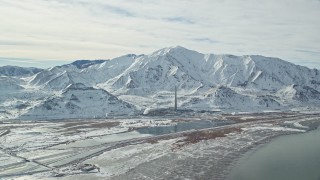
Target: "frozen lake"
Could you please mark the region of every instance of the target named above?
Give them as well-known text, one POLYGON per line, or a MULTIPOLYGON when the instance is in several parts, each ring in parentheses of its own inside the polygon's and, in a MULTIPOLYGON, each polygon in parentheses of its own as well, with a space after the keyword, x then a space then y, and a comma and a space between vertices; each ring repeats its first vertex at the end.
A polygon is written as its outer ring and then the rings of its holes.
POLYGON ((157 126, 153 127, 139 128, 137 131, 142 134, 146 134, 159 135, 174 133, 191 130, 195 130, 209 128, 221 126, 231 124, 235 123, 233 122, 235 121, 227 120, 220 120, 216 121, 210 120, 200 120, 196 121, 180 122, 179 122, 176 124, 165 126, 157 126))
POLYGON ((320 180, 320 130, 318 129, 307 133, 291 135, 280 137, 270 143, 263 146, 258 150, 247 153, 244 157, 240 159, 236 166, 232 171, 229 180, 271 180, 299 180, 303 179, 314 180, 320 180))

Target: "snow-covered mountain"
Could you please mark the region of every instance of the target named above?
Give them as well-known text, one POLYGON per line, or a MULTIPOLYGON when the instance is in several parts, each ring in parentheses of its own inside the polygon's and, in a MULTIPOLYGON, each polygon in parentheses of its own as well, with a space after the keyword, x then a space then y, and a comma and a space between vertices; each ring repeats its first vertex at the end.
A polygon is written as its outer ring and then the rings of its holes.
POLYGON ((278 90, 285 86, 296 84, 309 86, 316 89, 320 88, 320 74, 318 70, 314 69, 313 70, 274 58, 269 58, 261 56, 243 56, 223 55, 203 54, 183 48, 178 46, 174 48, 168 48, 162 49, 150 55, 141 57, 135 60, 133 64, 123 72, 114 78, 110 79, 104 83, 99 85, 117 94, 151 94, 158 91, 172 91, 173 84, 178 85, 179 89, 192 94, 200 88, 205 88, 214 86, 241 87, 248 89, 253 89, 273 91, 278 90))
POLYGON ((70 84, 78 83, 82 83, 88 86, 95 86, 96 84, 104 82, 120 74, 132 64, 137 56, 130 54, 110 60, 106 60, 92 61, 91 63, 87 61, 76 61, 70 64, 59 66, 53 67, 45 70, 35 75, 30 82, 31 85, 41 87, 50 90, 61 90, 65 88, 70 84))
POLYGON ((221 86, 210 89, 204 96, 204 98, 194 98, 190 101, 181 106, 187 109, 206 110, 214 110, 231 111, 229 110, 236 111, 248 111, 271 110, 276 110, 281 108, 280 103, 276 100, 277 98, 270 95, 247 95, 243 93, 239 93, 229 87, 221 86))
POLYGON ((78 83, 76 84, 71 84, 58 96, 54 96, 47 98, 42 102, 26 113, 21 116, 22 119, 63 119, 67 117, 70 118, 104 118, 109 115, 113 116, 118 115, 131 115, 135 113, 135 108, 134 106, 119 99, 106 91, 102 89, 96 89, 92 87, 86 87, 84 84, 78 83))
POLYGON ((23 87, 18 84, 20 84, 20 80, 19 79, 7 76, 0 76, 0 92, 1 90, 0 94, 4 94, 9 91, 14 91, 24 89, 23 87))
POLYGON ((294 101, 299 103, 303 103, 307 105, 310 104, 318 104, 318 103, 320 100, 320 92, 313 88, 308 86, 292 85, 287 87, 286 87, 278 91, 278 95, 284 99, 290 101, 294 101))
POLYGON ((246 111, 281 110, 303 107, 315 108, 320 106, 320 72, 316 69, 311 69, 284 61, 280 59, 254 55, 237 56, 229 55, 204 54, 178 46, 162 49, 148 55, 126 55, 110 60, 102 60, 90 61, 86 60, 76 61, 70 64, 58 66, 43 70, 27 78, 15 77, 11 79, 7 76, 2 76, 6 80, 0 79, 1 84, 9 83, 15 91, 8 93, 8 99, 12 98, 9 103, 4 99, 0 105, 0 114, 2 108, 8 118, 30 117, 35 118, 71 118, 103 117, 106 113, 125 114, 139 111, 140 112, 147 108, 164 108, 173 106, 173 90, 176 85, 178 89, 178 104, 180 108, 199 110, 246 111), (28 104, 18 111, 14 111, 15 102, 19 101, 27 91, 30 95, 28 104), (107 100, 109 96, 118 99, 110 104, 107 100), (88 113, 82 110, 89 107, 94 108, 88 113), (75 90, 73 86, 81 84, 80 88, 75 90), (73 101, 72 94, 80 101, 73 101), (93 97, 95 101, 91 102, 89 97, 93 97), (92 94, 100 97, 105 96, 101 100, 92 94), (39 91, 41 95, 37 95, 39 91))

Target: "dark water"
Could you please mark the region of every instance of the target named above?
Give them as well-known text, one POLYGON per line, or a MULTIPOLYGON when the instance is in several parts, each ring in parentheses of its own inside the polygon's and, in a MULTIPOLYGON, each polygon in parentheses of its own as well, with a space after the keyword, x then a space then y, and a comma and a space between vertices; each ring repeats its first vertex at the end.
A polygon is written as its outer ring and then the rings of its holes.
POLYGON ((320 180, 320 131, 318 128, 317 130, 307 133, 291 135, 280 137, 268 144, 263 146, 255 152, 249 152, 242 158, 240 160, 232 171, 229 178, 231 180, 320 180))
POLYGON ((189 130, 193 130, 209 128, 214 127, 221 126, 234 123, 233 121, 225 120, 214 121, 204 120, 197 120, 199 121, 181 122, 177 123, 176 125, 166 126, 161 126, 151 127, 141 128, 137 130, 139 133, 146 134, 160 135, 173 133, 185 131, 189 130))

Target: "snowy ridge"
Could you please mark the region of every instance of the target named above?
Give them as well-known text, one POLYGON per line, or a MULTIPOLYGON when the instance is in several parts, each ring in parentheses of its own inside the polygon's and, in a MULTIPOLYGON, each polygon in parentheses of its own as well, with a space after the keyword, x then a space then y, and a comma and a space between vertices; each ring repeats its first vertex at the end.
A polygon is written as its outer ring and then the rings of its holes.
POLYGON ((294 101, 306 104, 317 104, 320 100, 320 92, 316 90, 311 87, 307 86, 292 85, 287 87, 286 87, 278 91, 279 96, 285 99, 290 101, 294 101))
POLYGON ((62 119, 66 117, 71 118, 104 118, 109 115, 127 115, 134 114, 135 110, 134 106, 120 100, 116 97, 112 95, 104 90, 100 89, 96 89, 91 87, 87 87, 83 84, 77 83, 68 86, 64 92, 59 96, 51 97, 32 109, 27 113, 21 116, 22 119, 62 119))
POLYGON ((96 63, 90 63, 86 61, 76 61, 73 63, 66 65, 53 67, 45 70, 35 75, 30 82, 31 85, 40 86, 49 90, 60 90, 66 88, 69 84, 74 83, 82 83, 88 86, 94 86, 98 83, 104 82, 109 79, 117 75, 131 65, 136 56, 131 55, 128 55, 106 61, 101 60, 96 63), (84 68, 79 68, 78 66, 82 66, 84 68), (91 65, 87 67, 84 67, 83 66, 91 65))
POLYGON ((10 66, 4 66, 0 67, 0 76, 30 76, 42 71, 44 69, 30 67, 28 68, 24 67, 10 66))
POLYGON ((20 80, 12 77, 2 76, 0 76, 0 94, 4 94, 8 91, 12 91, 24 89, 23 87, 18 84, 20 84, 20 80))
POLYGON ((277 110, 281 108, 280 104, 275 97, 269 95, 251 96, 243 94, 238 93, 230 88, 223 86, 219 87, 210 89, 205 95, 205 99, 194 98, 190 101, 182 105, 187 109, 208 110, 213 110, 234 111, 247 111, 272 110, 277 110))
POLYGON ((286 110, 302 107, 317 108, 320 104, 320 74, 319 70, 296 65, 280 59, 254 55, 235 56, 229 55, 204 54, 178 46, 161 49, 148 55, 135 55, 131 54, 108 60, 102 60, 90 61, 86 60, 76 61, 70 64, 58 66, 43 70, 31 76, 15 77, 3 76, 0 80, 0 87, 8 87, 9 91, 3 91, 0 107, 0 117, 5 118, 33 117, 68 118, 102 117, 109 113, 117 115, 135 112, 138 108, 142 113, 145 108, 167 108, 173 106, 173 96, 174 86, 178 87, 178 107, 183 109, 204 110, 243 111, 286 110), (107 97, 113 97, 117 99, 110 104, 107 97), (81 110, 92 106, 90 113, 81 110), (73 101, 72 94, 77 97, 79 101, 73 101), (23 102, 23 108, 14 108, 23 102), (90 96, 96 101, 90 102, 90 96), (84 99, 79 98, 80 93, 84 99), (50 105, 51 109, 45 109, 50 105), (72 91, 76 93, 68 93, 72 91))

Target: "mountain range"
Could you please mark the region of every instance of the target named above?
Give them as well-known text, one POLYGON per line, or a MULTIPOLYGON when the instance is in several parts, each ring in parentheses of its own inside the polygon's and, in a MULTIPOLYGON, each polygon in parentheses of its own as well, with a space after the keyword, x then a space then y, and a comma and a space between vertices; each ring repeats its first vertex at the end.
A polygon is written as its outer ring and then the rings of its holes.
POLYGON ((0 67, 0 119, 54 119, 77 118, 103 118, 107 116, 128 115, 136 115, 141 114, 147 109, 153 109, 173 107, 174 89, 178 88, 178 108, 199 111, 246 112, 305 110, 312 110, 320 107, 320 74, 319 70, 296 65, 280 59, 254 55, 235 56, 229 55, 204 54, 178 46, 161 49, 148 55, 137 55, 131 54, 108 60, 81 60, 68 64, 45 69, 8 66, 0 67))

